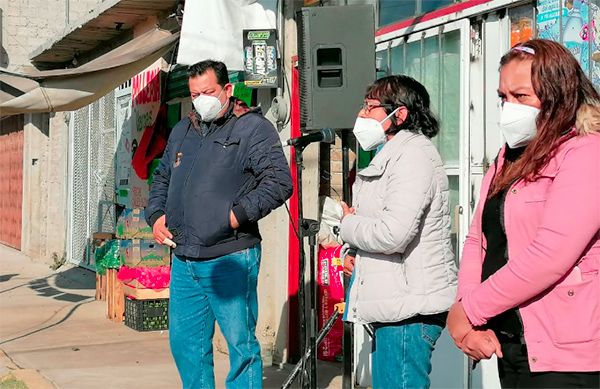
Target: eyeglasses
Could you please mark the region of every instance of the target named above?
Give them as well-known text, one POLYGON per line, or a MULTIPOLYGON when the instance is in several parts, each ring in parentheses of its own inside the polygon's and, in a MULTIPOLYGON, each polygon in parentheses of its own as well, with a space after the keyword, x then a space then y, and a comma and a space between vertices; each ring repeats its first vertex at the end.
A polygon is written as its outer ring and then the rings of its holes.
POLYGON ((370 113, 371 110, 378 108, 383 108, 387 110, 391 109, 394 107, 390 104, 385 104, 371 105, 365 102, 363 102, 360 107, 360 110, 364 110, 366 113, 370 113))

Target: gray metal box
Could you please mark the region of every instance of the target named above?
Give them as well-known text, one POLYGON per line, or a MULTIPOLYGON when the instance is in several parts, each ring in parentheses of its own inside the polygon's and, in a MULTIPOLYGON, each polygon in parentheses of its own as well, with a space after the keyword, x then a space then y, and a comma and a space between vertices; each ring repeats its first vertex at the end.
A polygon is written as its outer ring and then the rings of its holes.
POLYGON ((367 86, 375 80, 375 49, 374 10, 372 5, 307 7, 297 12, 299 69, 300 119, 302 131, 319 130, 324 128, 343 129, 352 129, 367 86))

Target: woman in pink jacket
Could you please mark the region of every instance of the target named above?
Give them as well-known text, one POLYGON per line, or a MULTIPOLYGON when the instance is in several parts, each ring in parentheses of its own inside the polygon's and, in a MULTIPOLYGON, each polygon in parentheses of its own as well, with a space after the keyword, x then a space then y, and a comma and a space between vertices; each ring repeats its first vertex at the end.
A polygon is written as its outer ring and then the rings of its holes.
POLYGON ((506 142, 483 180, 480 199, 465 244, 460 267, 457 299, 448 316, 448 328, 456 344, 472 359, 477 360, 497 355, 502 388, 600 387, 600 132, 600 97, 571 53, 558 43, 544 40, 532 40, 515 47, 502 57, 498 92, 503 104, 499 124, 506 142))

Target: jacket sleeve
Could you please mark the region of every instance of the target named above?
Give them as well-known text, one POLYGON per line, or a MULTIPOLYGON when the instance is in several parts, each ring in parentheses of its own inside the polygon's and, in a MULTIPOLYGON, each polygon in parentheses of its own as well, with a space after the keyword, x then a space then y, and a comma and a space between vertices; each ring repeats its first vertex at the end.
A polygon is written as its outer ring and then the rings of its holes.
POLYGON ((469 291, 478 286, 481 282, 482 268, 484 257, 483 240, 481 223, 483 210, 487 196, 487 190, 484 194, 484 187, 489 186, 494 174, 495 164, 487 172, 483 181, 479 199, 463 248, 462 254, 460 258, 460 264, 458 278, 458 284, 457 301, 462 299, 469 291))
POLYGON ((171 159, 170 150, 173 148, 172 143, 173 136, 170 137, 158 167, 154 172, 152 184, 150 189, 148 205, 145 211, 145 218, 149 226, 153 227, 156 220, 166 214, 166 204, 171 172, 171 159))
POLYGON ((281 141, 277 132, 271 123, 263 118, 250 137, 248 166, 255 179, 256 184, 254 188, 243 195, 234 205, 232 210, 240 226, 247 222, 256 222, 284 203, 292 194, 292 182, 289 167, 283 152, 281 141))
POLYGON ((343 218, 340 231, 343 241, 356 248, 367 252, 389 254, 404 252, 409 243, 413 240, 418 232, 424 210, 430 205, 432 198, 431 190, 434 178, 434 168, 430 159, 419 150, 406 150, 397 161, 388 163, 393 164, 383 199, 384 207, 380 216, 375 217, 364 215, 348 215, 343 218))
POLYGON ((565 152, 565 156, 554 180, 548 191, 543 215, 533 241, 530 245, 484 282, 471 290, 463 297, 462 302, 467 316, 473 325, 483 325, 491 318, 509 309, 517 306, 533 298, 557 283, 577 262, 587 246, 600 229, 600 135, 587 135, 594 138, 565 152))

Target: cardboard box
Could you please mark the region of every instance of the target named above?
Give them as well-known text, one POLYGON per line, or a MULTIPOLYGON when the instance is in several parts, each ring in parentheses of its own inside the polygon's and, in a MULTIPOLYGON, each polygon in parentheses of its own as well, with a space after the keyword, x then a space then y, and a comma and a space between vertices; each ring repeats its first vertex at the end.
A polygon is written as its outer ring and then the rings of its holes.
POLYGON ((115 169, 116 203, 126 207, 131 208, 131 202, 129 184, 129 179, 132 156, 132 127, 131 108, 132 100, 130 95, 122 95, 117 98, 115 110, 117 131, 119 138, 115 154, 115 169))
POLYGON ((131 240, 121 240, 120 245, 120 252, 122 261, 126 266, 133 267, 147 267, 170 266, 170 250, 168 246, 158 244, 152 240, 145 240, 133 239, 131 240))
POLYGON ((144 209, 135 208, 133 209, 125 209, 119 217, 117 221, 116 232, 117 237, 123 239, 142 239, 153 240, 153 234, 152 227, 146 223, 144 209))
POLYGON ((123 284, 123 289, 125 296, 138 300, 145 300, 158 299, 169 298, 169 288, 161 289, 149 289, 136 287, 136 285, 128 284, 123 284))

